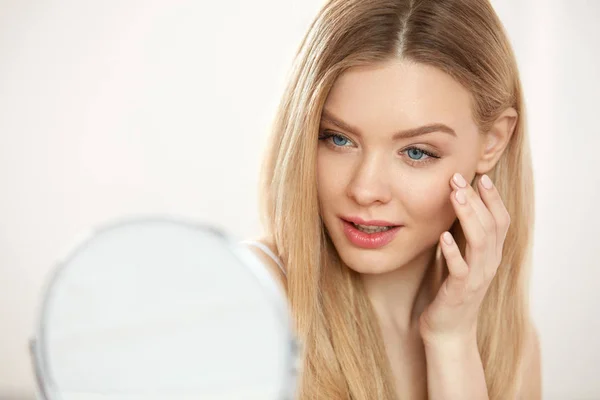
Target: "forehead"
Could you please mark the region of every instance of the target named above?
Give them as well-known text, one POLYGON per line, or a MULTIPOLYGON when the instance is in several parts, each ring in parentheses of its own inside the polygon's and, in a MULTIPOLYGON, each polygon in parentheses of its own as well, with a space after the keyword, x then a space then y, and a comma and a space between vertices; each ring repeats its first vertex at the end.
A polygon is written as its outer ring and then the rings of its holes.
POLYGON ((474 123, 472 118, 470 93, 460 84, 443 71, 430 66, 406 61, 394 60, 389 62, 352 68, 340 75, 332 87, 325 104, 325 109, 347 122, 360 128, 385 132, 411 128, 432 123, 444 123, 458 131, 472 127, 474 123))

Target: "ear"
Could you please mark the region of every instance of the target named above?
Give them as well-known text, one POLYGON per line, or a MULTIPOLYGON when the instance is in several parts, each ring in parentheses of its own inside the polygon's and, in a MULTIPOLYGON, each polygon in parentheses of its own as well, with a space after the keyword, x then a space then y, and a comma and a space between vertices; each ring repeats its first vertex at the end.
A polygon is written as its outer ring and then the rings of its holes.
POLYGON ((501 113, 501 114, 493 123, 489 131, 484 134, 484 138, 482 142, 479 162, 477 165, 477 174, 484 174, 492 170, 500 158, 511 139, 513 133, 518 119, 518 113, 514 108, 510 107, 501 113))

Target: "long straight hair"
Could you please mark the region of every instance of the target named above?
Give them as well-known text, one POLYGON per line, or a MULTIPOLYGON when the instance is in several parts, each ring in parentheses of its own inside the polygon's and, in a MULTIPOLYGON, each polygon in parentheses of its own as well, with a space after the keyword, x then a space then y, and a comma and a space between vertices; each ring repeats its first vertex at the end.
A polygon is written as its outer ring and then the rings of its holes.
MULTIPOLYGON (((397 399, 390 367, 377 320, 357 274, 344 265, 327 235, 319 212, 316 177, 317 136, 323 105, 336 78, 347 69, 395 59, 405 59, 435 67, 445 72, 467 89, 472 96, 472 113, 482 135, 489 130, 494 120, 509 106, 518 111, 518 120, 511 140, 494 169, 488 173, 494 182, 511 216, 511 224, 505 242, 502 261, 480 308, 477 337, 490 399, 513 399, 518 388, 525 337, 529 328, 527 286, 533 211, 533 182, 521 85, 515 58, 503 27, 488 0, 331 0, 324 5, 312 23, 298 50, 289 81, 276 115, 261 179, 262 223, 287 268, 287 294, 297 333, 304 346, 301 377, 297 393, 301 400, 327 399, 388 400, 397 399)), ((455 223, 451 229, 464 255, 466 241, 459 224, 455 223)))

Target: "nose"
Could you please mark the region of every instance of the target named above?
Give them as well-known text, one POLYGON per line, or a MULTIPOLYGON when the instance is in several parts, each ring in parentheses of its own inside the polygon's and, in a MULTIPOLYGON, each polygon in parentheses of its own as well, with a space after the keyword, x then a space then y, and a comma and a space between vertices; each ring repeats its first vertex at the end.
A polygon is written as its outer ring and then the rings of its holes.
POLYGON ((351 180, 347 188, 347 195, 351 198, 358 204, 362 206, 368 206, 379 203, 383 204, 387 203, 391 200, 392 196, 391 184, 389 174, 390 166, 386 164, 382 157, 372 156, 363 158, 357 165, 351 180))

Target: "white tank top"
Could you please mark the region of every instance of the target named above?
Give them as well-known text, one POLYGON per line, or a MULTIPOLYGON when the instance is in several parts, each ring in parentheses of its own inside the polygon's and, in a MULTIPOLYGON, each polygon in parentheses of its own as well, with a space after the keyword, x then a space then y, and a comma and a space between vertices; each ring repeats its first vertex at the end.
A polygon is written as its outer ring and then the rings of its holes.
POLYGON ((276 263, 284 275, 285 277, 286 273, 283 264, 280 258, 274 254, 272 250, 267 246, 261 242, 257 241, 245 240, 247 241, 243 241, 240 243, 256 247, 263 251, 266 254, 276 263))

